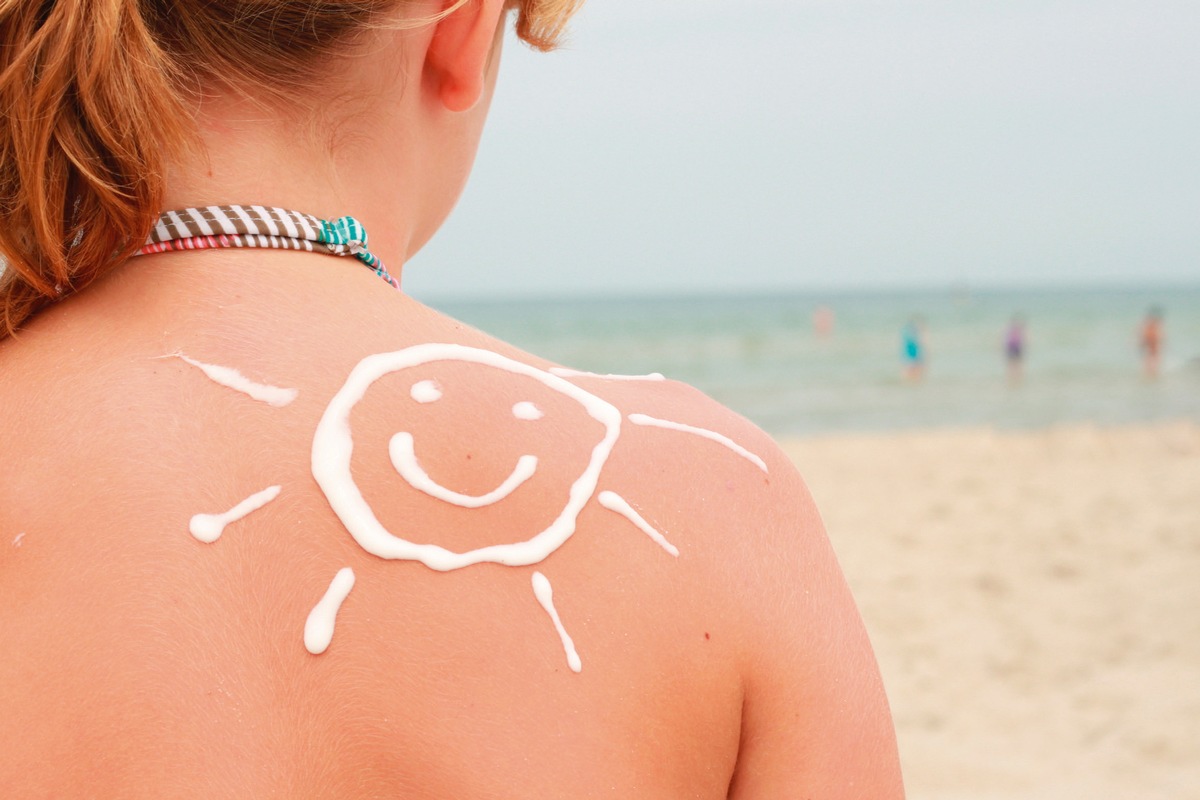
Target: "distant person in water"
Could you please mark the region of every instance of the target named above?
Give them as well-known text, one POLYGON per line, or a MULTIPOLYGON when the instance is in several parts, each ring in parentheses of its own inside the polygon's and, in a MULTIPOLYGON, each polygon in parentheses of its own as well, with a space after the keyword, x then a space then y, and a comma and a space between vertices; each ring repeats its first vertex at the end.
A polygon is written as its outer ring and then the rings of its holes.
POLYGON ((1163 312, 1160 306, 1154 306, 1149 309, 1140 329, 1139 342, 1143 360, 1143 375, 1149 379, 1156 379, 1159 375, 1161 364, 1161 353, 1164 339, 1163 328, 1163 312))
POLYGON ((831 337, 833 333, 835 322, 835 313, 829 306, 821 305, 814 310, 813 315, 813 326, 814 332, 818 339, 827 339, 831 337))
POLYGON ((1004 348, 1007 366, 1007 375, 1009 386, 1019 385, 1023 379, 1023 365, 1027 342, 1024 316, 1019 314, 1013 317, 1007 329, 1004 342, 1004 348))
POLYGON ((920 382, 924 376, 926 355, 925 349, 923 325, 919 317, 913 317, 906 323, 901 332, 902 344, 902 357, 904 368, 904 376, 907 381, 913 383, 920 382))

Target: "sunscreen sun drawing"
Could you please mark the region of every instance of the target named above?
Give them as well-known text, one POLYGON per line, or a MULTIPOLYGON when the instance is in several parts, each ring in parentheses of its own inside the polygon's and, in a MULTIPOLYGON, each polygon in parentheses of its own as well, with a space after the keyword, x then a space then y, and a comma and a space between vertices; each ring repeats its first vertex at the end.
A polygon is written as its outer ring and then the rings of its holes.
MULTIPOLYGON (((618 494, 599 488, 605 466, 619 440, 623 422, 661 428, 701 437, 723 446, 766 474, 768 468, 762 459, 729 438, 714 431, 636 413, 625 416, 617 407, 575 384, 569 378, 589 378, 605 380, 663 380, 663 376, 598 375, 560 368, 544 370, 485 349, 455 344, 429 343, 363 357, 332 397, 315 429, 311 453, 312 475, 336 516, 361 548, 378 558, 419 562, 436 571, 449 571, 488 562, 516 568, 537 565, 565 544, 576 531, 579 513, 594 499, 601 507, 623 517, 671 556, 678 557, 680 551, 618 494), (351 411, 375 383, 386 375, 439 362, 457 362, 505 371, 532 380, 578 404, 604 431, 592 448, 585 467, 572 481, 562 508, 545 527, 516 542, 496 544, 460 552, 414 540, 415 533, 390 531, 379 521, 350 474, 354 443, 350 422, 351 411)), ((390 437, 388 452, 395 471, 413 489, 441 501, 469 509, 487 508, 509 497, 538 472, 538 457, 522 454, 509 475, 494 490, 472 496, 442 485, 426 472, 417 457, 413 433, 401 430, 390 437)), ((304 625, 304 643, 309 652, 318 656, 331 645, 338 609, 354 587, 355 576, 350 567, 339 568, 324 596, 316 603, 304 625)), ((177 353, 167 357, 179 358, 222 385, 279 408, 296 398, 296 391, 255 383, 233 368, 209 365, 177 353)), ((224 514, 197 514, 190 522, 190 531, 199 542, 216 543, 226 526, 272 502, 283 490, 279 485, 257 491, 224 514)), ((533 594, 550 619, 561 640, 570 670, 580 673, 583 663, 554 605, 550 580, 536 569, 530 574, 533 594)), ((427 379, 412 383, 409 394, 417 404, 436 403, 443 395, 438 381, 427 379)), ((535 423, 544 413, 534 402, 522 401, 511 408, 514 418, 535 423)))

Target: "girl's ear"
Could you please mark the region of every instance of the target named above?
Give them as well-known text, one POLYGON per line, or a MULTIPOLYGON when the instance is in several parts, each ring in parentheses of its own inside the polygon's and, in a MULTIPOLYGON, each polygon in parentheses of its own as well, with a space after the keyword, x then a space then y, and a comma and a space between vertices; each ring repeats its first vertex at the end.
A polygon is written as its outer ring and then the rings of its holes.
MULTIPOLYGON (((425 75, 439 100, 446 109, 453 112, 467 111, 476 105, 484 94, 488 72, 497 40, 497 31, 508 5, 506 0, 468 0, 437 22, 425 59, 425 75)), ((453 0, 446 0, 446 6, 453 6, 453 0)))

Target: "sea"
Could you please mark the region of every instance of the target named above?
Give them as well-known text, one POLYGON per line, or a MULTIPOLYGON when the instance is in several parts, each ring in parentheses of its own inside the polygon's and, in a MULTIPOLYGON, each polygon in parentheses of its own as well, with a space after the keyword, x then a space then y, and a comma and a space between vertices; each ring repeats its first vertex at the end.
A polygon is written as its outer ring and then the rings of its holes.
POLYGON ((691 384, 776 436, 986 426, 1002 429, 1036 429, 1062 424, 1108 425, 1182 419, 1200 422, 1200 285, 1141 288, 1093 288, 799 292, 686 296, 479 300, 424 297, 426 303, 473 326, 541 356, 578 369, 601 373, 638 374, 656 372, 691 384), (1144 374, 1138 334, 1148 310, 1157 308, 1163 316, 1164 346, 1160 373, 1153 380, 1144 374), (916 319, 925 339, 925 369, 920 381, 905 376, 901 330, 916 319), (1020 381, 1009 376, 1004 351, 1006 330, 1016 314, 1024 320, 1026 345, 1020 381), (829 329, 823 336, 818 329, 822 314, 829 329))

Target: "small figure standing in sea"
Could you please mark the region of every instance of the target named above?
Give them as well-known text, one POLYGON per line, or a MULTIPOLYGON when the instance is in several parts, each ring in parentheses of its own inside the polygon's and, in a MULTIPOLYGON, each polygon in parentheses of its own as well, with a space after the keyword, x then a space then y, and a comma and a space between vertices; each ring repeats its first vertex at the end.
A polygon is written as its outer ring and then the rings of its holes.
POLYGON ((823 340, 830 338, 833 332, 835 323, 835 313, 829 306, 821 305, 814 310, 812 319, 814 332, 817 338, 823 340))
POLYGON ((1007 377, 1009 386, 1017 386, 1023 381, 1023 363, 1025 355, 1027 340, 1024 315, 1018 314, 1012 318, 1005 335, 1004 348, 1007 365, 1007 377))
POLYGON ((923 324, 919 317, 914 316, 906 323, 901 332, 902 344, 902 356, 905 380, 911 383, 918 383, 923 379, 925 368, 925 348, 923 324))
POLYGON ((1158 306, 1152 306, 1148 311, 1146 316, 1141 325, 1139 336, 1139 343, 1143 359, 1143 375, 1150 380, 1157 379, 1160 371, 1161 361, 1161 353, 1164 339, 1163 326, 1163 309, 1158 306))

